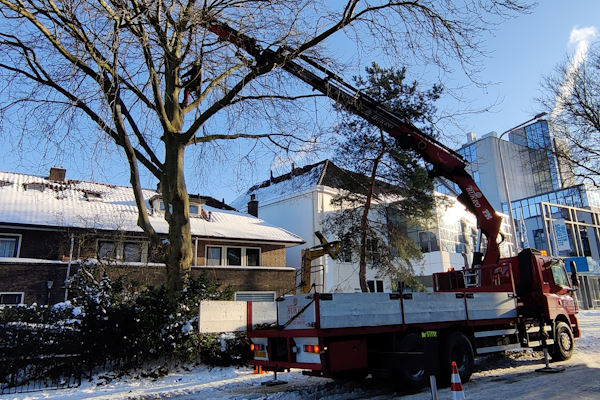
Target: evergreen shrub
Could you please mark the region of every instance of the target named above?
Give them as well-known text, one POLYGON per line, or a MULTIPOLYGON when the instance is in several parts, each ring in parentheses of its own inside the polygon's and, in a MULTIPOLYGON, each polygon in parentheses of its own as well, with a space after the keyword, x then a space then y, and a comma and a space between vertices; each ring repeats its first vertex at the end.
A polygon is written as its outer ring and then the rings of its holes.
POLYGON ((88 372, 97 367, 122 370, 141 366, 145 363, 159 361, 165 364, 186 363, 199 360, 210 366, 247 365, 250 355, 245 334, 211 335, 199 335, 197 328, 198 306, 201 300, 229 300, 234 296, 231 287, 222 288, 204 275, 189 280, 187 287, 176 300, 168 297, 165 287, 136 288, 119 280, 112 281, 106 277, 97 280, 86 268, 82 268, 75 277, 70 286, 71 300, 50 307, 34 305, 0 309, 0 350, 6 355, 32 358, 44 353, 80 354, 83 366, 88 372))

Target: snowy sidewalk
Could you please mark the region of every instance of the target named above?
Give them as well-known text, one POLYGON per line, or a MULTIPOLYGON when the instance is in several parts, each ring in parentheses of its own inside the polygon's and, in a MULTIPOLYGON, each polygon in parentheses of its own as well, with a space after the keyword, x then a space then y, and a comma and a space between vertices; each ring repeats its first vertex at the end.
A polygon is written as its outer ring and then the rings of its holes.
MULTIPOLYGON (((363 384, 338 384, 328 379, 303 376, 300 371, 279 374, 279 379, 287 381, 287 385, 265 387, 260 383, 272 379, 272 374, 256 375, 249 369, 221 368, 209 369, 203 366, 189 371, 181 371, 156 380, 146 379, 123 379, 99 386, 97 381, 90 382, 84 381, 80 388, 0 396, 0 400, 10 399, 21 400, 55 399, 76 400, 84 399, 113 400, 121 399, 232 400, 296 400, 313 399, 336 400, 364 399, 381 400, 398 399, 423 400, 431 398, 428 389, 416 394, 403 396, 386 388, 381 388, 377 383, 368 381, 363 384)), ((589 311, 578 314, 583 335, 576 343, 576 352, 571 360, 561 363, 567 368, 565 372, 557 374, 541 374, 534 371, 543 365, 538 353, 518 352, 508 356, 493 356, 478 359, 478 372, 474 373, 470 382, 463 386, 467 399, 495 400, 530 399, 600 399, 600 311, 589 311)), ((439 399, 450 399, 449 389, 440 389, 439 399)))

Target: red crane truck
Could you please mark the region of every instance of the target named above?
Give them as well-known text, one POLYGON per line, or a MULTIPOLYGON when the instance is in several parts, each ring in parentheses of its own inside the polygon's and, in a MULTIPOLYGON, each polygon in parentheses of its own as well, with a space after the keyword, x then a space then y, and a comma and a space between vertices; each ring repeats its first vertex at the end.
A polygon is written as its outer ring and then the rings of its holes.
POLYGON ((543 252, 532 249, 523 250, 516 257, 500 258, 499 239, 501 220, 465 168, 466 164, 461 156, 348 84, 320 65, 288 48, 264 49, 253 39, 214 19, 206 25, 218 38, 246 51, 256 62, 255 67, 263 73, 279 66, 344 107, 394 137, 403 148, 413 150, 432 166, 432 174, 453 181, 462 192, 458 199, 477 217, 479 237, 472 268, 434 274, 434 291, 430 293, 314 293, 282 297, 277 302, 277 324, 267 329, 253 329, 251 303, 248 303, 248 335, 254 355, 253 364, 274 372, 297 367, 309 374, 328 377, 360 377, 370 373, 388 375, 414 386, 425 385, 429 373, 439 373, 441 379, 449 379, 451 362, 456 360, 462 381, 466 382, 472 373, 475 355, 521 348, 541 348, 547 344, 553 360, 565 360, 572 356, 575 340, 580 334, 576 316, 577 306, 572 294, 574 290, 561 259, 546 256, 543 252), (483 255, 482 233, 487 241, 486 251, 483 255))

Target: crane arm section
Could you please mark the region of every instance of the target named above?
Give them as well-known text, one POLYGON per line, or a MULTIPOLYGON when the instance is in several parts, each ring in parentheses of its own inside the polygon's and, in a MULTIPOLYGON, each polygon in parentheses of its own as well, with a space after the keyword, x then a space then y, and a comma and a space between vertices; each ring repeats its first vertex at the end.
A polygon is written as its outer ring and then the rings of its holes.
POLYGON ((395 138, 402 148, 413 150, 428 163, 432 165, 434 175, 443 177, 455 183, 461 190, 460 201, 476 216, 478 227, 487 239, 487 249, 484 257, 476 253, 473 261, 473 265, 488 265, 497 264, 500 257, 498 238, 500 233, 501 219, 476 184, 473 178, 465 169, 466 163, 460 155, 434 138, 426 134, 411 123, 389 111, 386 107, 345 82, 337 75, 311 60, 294 52, 294 50, 282 47, 276 51, 260 47, 254 39, 220 22, 214 20, 207 23, 206 28, 217 36, 220 40, 229 42, 248 53, 256 60, 256 68, 279 67, 308 84, 315 90, 327 96, 350 112, 354 113, 395 138))

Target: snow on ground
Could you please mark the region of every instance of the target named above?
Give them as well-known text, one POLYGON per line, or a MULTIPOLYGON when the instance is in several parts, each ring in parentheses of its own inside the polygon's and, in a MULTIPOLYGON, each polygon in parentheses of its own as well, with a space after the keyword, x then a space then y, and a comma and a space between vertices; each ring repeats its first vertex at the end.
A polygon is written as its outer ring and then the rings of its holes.
MULTIPOLYGON (((401 393, 368 379, 363 383, 338 383, 328 379, 303 376, 300 371, 279 374, 279 379, 287 381, 286 385, 267 387, 260 383, 274 379, 272 374, 254 375, 251 369, 219 368, 209 369, 202 366, 188 371, 181 371, 159 379, 123 379, 104 384, 102 379, 97 377, 91 382, 84 381, 80 388, 0 396, 0 400, 10 399, 21 400, 56 399, 75 400, 88 399, 119 400, 123 399, 218 400, 303 400, 308 399, 341 400, 357 399, 388 400, 392 399, 423 400, 432 398, 428 388, 414 394, 401 393)), ((600 399, 600 311, 585 311, 578 314, 583 335, 576 343, 576 351, 571 360, 559 364, 566 366, 566 371, 555 374, 545 374, 534 371, 543 366, 541 353, 522 351, 512 353, 507 356, 495 355, 477 359, 478 370, 463 387, 467 399, 495 400, 520 399, 600 399)), ((440 400, 450 398, 449 388, 443 388, 438 391, 440 400)))

